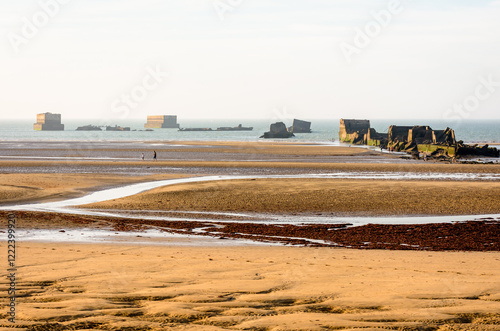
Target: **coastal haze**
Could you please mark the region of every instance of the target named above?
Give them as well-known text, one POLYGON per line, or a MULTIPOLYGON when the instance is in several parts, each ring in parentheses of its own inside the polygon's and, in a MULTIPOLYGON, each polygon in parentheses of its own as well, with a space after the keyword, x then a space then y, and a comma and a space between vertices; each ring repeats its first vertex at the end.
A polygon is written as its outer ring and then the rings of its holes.
POLYGON ((3 41, 0 45, 2 107, 1 118, 32 118, 38 113, 49 111, 63 114, 63 118, 140 118, 157 114, 175 114, 186 119, 207 118, 242 118, 269 119, 289 113, 301 118, 424 118, 458 120, 500 118, 500 74, 497 63, 500 52, 498 38, 500 5, 498 1, 403 1, 394 0, 318 1, 258 1, 200 0, 176 1, 76 1, 48 0, 22 1, 0 3, 0 32, 3 41))
POLYGON ((0 298, 0 329, 45 330, 333 330, 497 330, 500 324, 500 129, 500 20, 500 1, 319 0, 303 1, 251 0, 121 1, 21 0, 0 2, 0 219, 0 245, 5 256, 0 298))

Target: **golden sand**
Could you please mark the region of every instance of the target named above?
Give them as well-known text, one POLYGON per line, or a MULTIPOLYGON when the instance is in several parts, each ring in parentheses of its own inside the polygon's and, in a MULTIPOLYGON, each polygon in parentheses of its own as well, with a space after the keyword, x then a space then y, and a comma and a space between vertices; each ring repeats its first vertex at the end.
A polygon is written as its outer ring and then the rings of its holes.
MULTIPOLYGON (((436 330, 456 330, 464 328, 468 330, 497 330, 500 323, 500 253, 457 253, 329 249, 286 247, 172 247, 23 243, 18 246, 18 271, 17 326, 48 323, 43 330, 76 329, 111 329, 128 328, 136 330, 307 330, 384 328, 414 330, 425 328, 436 330)), ((1 292, 2 303, 6 303, 6 291, 1 292)), ((8 287, 5 277, 1 287, 8 287)), ((10 326, 4 318, 1 325, 10 326)))
POLYGON ((163 187, 129 197, 92 204, 86 207, 110 209, 159 210, 184 210, 286 213, 309 212, 326 212, 336 214, 388 215, 447 215, 500 213, 500 182, 442 181, 365 180, 331 179, 244 179, 182 184, 163 187))

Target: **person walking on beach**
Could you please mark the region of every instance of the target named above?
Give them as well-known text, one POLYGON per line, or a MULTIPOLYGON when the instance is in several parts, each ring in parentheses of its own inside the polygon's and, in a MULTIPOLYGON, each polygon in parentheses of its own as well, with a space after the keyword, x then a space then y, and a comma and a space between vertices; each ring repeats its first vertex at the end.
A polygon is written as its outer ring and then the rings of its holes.
POLYGON ((153 151, 153 160, 156 161, 157 160, 157 156, 156 151, 153 151))
POLYGON ((144 157, 145 157, 143 152, 141 156, 142 161, 144 161, 144 157))

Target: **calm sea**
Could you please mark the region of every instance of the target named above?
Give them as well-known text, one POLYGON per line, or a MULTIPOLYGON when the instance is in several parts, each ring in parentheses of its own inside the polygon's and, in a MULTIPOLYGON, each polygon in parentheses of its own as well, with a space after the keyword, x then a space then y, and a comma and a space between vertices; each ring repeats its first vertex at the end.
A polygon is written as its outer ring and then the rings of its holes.
MULTIPOLYGON (((125 132, 105 131, 76 131, 76 127, 91 124, 100 125, 98 120, 63 120, 65 131, 33 131, 34 120, 8 120, 0 121, 0 141, 12 140, 16 141, 74 141, 85 140, 108 141, 156 141, 160 140, 237 141, 257 141, 264 132, 269 130, 269 125, 274 121, 268 120, 209 120, 185 120, 179 119, 180 127, 209 127, 214 130, 221 126, 236 126, 240 124, 254 127, 253 131, 222 131, 200 132, 182 132, 175 129, 154 129, 154 131, 144 131, 145 120, 118 120, 114 123, 106 123, 112 125, 127 126, 136 131, 125 132)), ((371 120, 371 126, 380 132, 387 132, 390 125, 428 125, 434 129, 444 129, 449 126, 455 130, 457 140, 462 140, 469 143, 500 142, 500 120, 464 120, 460 122, 448 122, 440 120, 395 120, 371 120)), ((322 120, 312 120, 311 128, 313 132, 309 134, 297 134, 289 141, 324 142, 338 141, 339 119, 324 119, 322 120)), ((287 126, 292 125, 292 120, 284 121, 287 126)))

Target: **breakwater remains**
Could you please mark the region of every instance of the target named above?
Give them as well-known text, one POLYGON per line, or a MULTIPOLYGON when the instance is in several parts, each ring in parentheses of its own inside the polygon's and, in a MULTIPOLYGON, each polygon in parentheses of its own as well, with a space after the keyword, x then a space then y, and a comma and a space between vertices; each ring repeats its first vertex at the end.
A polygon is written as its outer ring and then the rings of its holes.
POLYGON ((422 153, 427 157, 457 158, 463 156, 470 155, 492 157, 499 157, 499 149, 487 145, 479 146, 478 144, 470 145, 464 144, 463 140, 456 140, 455 134, 454 130, 448 127, 443 130, 434 130, 429 126, 423 126, 419 125, 411 126, 401 126, 393 125, 389 126, 388 133, 381 133, 370 127, 370 121, 365 119, 361 120, 357 119, 340 119, 339 136, 340 141, 351 144, 375 146, 392 151, 405 152, 417 156, 422 153))

